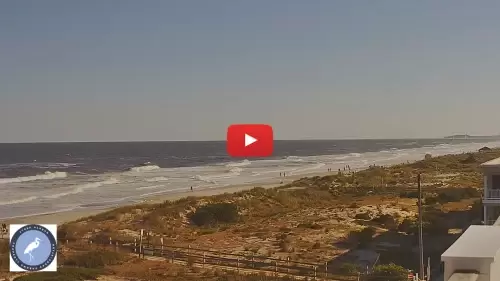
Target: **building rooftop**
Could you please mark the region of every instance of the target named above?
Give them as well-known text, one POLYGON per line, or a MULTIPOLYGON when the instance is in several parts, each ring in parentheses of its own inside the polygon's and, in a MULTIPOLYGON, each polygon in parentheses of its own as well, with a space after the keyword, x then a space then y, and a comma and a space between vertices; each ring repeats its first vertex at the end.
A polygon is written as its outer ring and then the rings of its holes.
POLYGON ((450 281, 475 281, 479 279, 479 273, 455 273, 447 280, 450 281))
POLYGON ((496 226, 472 225, 457 239, 458 240, 442 254, 442 258, 456 257, 473 258, 494 258, 500 249, 500 227, 496 226))
POLYGON ((487 162, 481 164, 480 166, 484 167, 499 166, 500 168, 500 158, 496 158, 496 159, 491 160, 487 162))

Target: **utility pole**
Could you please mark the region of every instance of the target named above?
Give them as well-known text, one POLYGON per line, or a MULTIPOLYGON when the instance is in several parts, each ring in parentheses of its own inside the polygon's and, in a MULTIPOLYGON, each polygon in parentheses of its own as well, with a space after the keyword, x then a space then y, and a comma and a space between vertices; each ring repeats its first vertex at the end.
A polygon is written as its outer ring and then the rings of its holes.
POLYGON ((424 271, 424 266, 423 245, 423 230, 422 201, 422 197, 421 178, 421 174, 419 173, 417 178, 418 182, 418 208, 419 226, 418 230, 419 238, 419 274, 420 278, 425 278, 424 271))
POLYGON ((142 252, 143 254, 143 241, 144 229, 141 229, 140 232, 140 237, 139 252, 139 257, 140 259, 142 252))

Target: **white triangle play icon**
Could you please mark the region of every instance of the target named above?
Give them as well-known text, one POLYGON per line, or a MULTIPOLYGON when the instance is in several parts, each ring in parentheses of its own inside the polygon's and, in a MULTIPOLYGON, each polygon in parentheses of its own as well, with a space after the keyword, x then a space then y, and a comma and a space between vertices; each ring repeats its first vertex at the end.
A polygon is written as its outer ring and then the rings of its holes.
POLYGON ((253 137, 247 134, 245 134, 245 147, 246 147, 256 142, 258 140, 253 137))

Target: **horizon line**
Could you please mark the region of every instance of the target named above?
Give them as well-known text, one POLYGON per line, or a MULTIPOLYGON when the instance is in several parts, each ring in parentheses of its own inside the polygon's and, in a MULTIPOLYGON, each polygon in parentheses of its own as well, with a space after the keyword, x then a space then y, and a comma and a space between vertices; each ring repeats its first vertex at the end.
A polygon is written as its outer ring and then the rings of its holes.
MULTIPOLYGON (((96 141, 37 141, 15 142, 0 142, 0 144, 51 144, 74 143, 140 143, 163 142, 226 142, 225 138, 222 140, 217 140, 118 140, 96 141)), ((432 137, 410 138, 331 138, 333 139, 327 138, 293 139, 274 139, 274 141, 343 141, 366 140, 435 140, 440 139, 446 140, 448 136, 443 136, 439 137, 432 137)), ((478 136, 481 137, 496 137, 494 136, 478 136)))

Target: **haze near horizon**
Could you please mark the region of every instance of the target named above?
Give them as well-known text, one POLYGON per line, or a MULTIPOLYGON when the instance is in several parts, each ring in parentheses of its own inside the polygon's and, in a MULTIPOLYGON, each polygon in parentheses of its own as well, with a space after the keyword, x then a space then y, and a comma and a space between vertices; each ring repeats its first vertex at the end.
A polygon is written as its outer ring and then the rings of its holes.
POLYGON ((496 14, 500 3, 457 1, 330 1, 324 0, 184 1, 104 1, 21 0, 0 2, 0 142, 95 141, 192 140, 224 140, 227 126, 233 123, 265 123, 274 126, 276 139, 432 138, 455 134, 492 135, 500 133, 494 113, 500 98, 496 74, 500 72, 500 19, 496 14))

